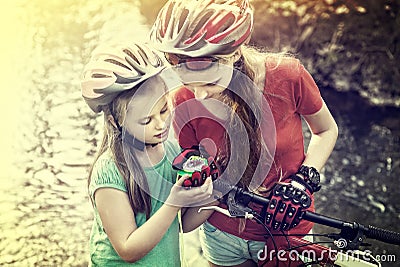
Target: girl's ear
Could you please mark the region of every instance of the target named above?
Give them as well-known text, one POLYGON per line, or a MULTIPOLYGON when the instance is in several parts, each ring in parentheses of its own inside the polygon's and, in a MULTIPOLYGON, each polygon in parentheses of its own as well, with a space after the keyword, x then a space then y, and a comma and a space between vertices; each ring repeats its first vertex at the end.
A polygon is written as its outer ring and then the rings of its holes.
POLYGON ((112 124, 115 129, 118 129, 117 125, 113 116, 112 115, 108 115, 107 117, 107 121, 108 121, 112 124))

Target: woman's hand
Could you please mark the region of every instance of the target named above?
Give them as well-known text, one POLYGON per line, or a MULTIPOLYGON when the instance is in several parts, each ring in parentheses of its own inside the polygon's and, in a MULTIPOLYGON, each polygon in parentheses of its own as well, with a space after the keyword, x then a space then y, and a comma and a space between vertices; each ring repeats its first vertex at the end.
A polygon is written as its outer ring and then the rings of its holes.
POLYGON ((191 207, 196 206, 203 205, 211 201, 211 197, 213 190, 212 180, 210 176, 207 178, 202 186, 194 187, 183 187, 182 185, 184 180, 190 176, 185 175, 176 182, 172 188, 168 198, 167 199, 165 204, 176 207, 180 208, 185 207, 191 207))

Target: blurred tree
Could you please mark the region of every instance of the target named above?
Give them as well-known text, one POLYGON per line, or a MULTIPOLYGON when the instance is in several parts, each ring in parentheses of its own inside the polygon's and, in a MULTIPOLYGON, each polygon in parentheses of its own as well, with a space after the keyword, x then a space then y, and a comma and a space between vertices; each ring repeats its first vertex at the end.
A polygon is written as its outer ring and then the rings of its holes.
POLYGON ((317 80, 320 85, 334 88, 340 91, 355 90, 375 104, 388 104, 400 106, 400 73, 399 69, 400 61, 400 25, 399 2, 394 0, 385 1, 381 0, 312 0, 299 0, 295 1, 281 0, 252 0, 255 12, 255 29, 252 39, 253 43, 270 51, 286 51, 294 54, 302 59, 317 80))

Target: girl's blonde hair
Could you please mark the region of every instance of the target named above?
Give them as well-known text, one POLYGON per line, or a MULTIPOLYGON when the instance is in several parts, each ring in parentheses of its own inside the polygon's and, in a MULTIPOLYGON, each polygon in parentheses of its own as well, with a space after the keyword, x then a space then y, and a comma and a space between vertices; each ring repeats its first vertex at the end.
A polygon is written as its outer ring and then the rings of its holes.
MULTIPOLYGON (((146 176, 143 169, 140 165, 137 159, 133 148, 127 148, 131 150, 129 154, 134 157, 127 162, 124 155, 123 146, 123 136, 122 129, 115 127, 112 120, 115 120, 117 125, 122 125, 126 118, 127 107, 132 97, 133 97, 139 86, 124 92, 119 95, 107 106, 103 106, 104 118, 104 133, 98 154, 94 162, 106 151, 110 149, 114 161, 120 173, 123 178, 127 188, 130 205, 135 213, 144 213, 147 219, 150 218, 151 208, 151 198, 150 198, 146 176)), ((94 164, 93 164, 89 172, 88 185, 89 187, 94 164)))

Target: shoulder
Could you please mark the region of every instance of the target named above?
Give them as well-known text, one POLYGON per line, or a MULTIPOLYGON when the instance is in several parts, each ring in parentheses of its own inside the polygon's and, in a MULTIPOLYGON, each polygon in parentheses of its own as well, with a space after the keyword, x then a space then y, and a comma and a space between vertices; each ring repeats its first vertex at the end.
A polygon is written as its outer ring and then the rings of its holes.
POLYGON ((265 64, 267 76, 268 75, 272 76, 286 80, 297 80, 302 74, 304 68, 300 61, 296 58, 284 55, 278 54, 270 54, 266 56, 265 64))
POLYGON ((89 188, 92 194, 97 189, 101 187, 110 187, 126 191, 126 188, 124 180, 117 167, 113 158, 109 153, 105 152, 98 158, 94 165, 92 170, 90 183, 89 188))
POLYGON ((264 84, 264 86, 268 83, 297 82, 303 73, 304 68, 301 63, 298 59, 290 55, 283 53, 278 53, 266 52, 260 51, 253 47, 242 47, 242 53, 247 63, 251 68, 255 74, 255 82, 258 82, 258 84, 264 84))
POLYGON ((277 74, 284 75, 290 77, 294 76, 298 76, 301 70, 302 66, 298 59, 286 53, 280 53, 266 52, 262 51, 257 48, 249 46, 244 46, 241 50, 242 54, 245 59, 245 61, 256 73, 261 72, 266 72, 270 74, 277 74))

